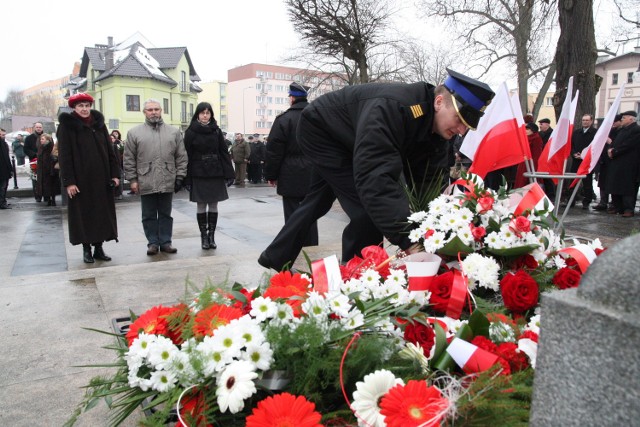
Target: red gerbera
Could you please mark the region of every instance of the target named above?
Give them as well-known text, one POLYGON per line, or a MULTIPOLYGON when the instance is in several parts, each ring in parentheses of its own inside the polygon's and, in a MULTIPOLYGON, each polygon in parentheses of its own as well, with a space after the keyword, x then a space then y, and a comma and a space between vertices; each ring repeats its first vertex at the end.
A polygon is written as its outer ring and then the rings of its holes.
POLYGON ((240 318, 243 315, 241 310, 237 308, 231 307, 221 304, 213 304, 197 313, 194 322, 193 331, 196 338, 201 338, 205 336, 212 336, 215 330, 220 326, 229 324, 231 320, 240 318))
POLYGON ((309 281, 298 273, 293 274, 289 271, 284 271, 275 275, 271 278, 270 285, 264 292, 263 297, 268 297, 273 300, 284 299, 293 309, 295 315, 298 316, 302 313, 301 305, 305 298, 309 287, 309 281), (292 299, 290 297, 300 297, 292 299))
POLYGON ((403 427, 422 426, 427 427, 436 426, 440 426, 440 421, 444 416, 449 406, 448 400, 443 397, 439 389, 433 386, 428 387, 425 381, 411 380, 405 385, 399 384, 391 388, 382 398, 380 402, 380 413, 384 416, 387 427, 403 427))
POLYGON ((179 306, 173 307, 155 306, 144 313, 140 316, 131 324, 126 336, 129 345, 131 345, 140 333, 153 334, 166 336, 173 339, 172 336, 175 335, 175 332, 170 331, 169 324, 167 320, 167 316, 180 309, 179 306))
POLYGON ((308 401, 304 396, 295 396, 288 393, 282 393, 280 394, 268 397, 258 403, 257 407, 253 409, 253 413, 246 418, 246 427, 323 427, 320 423, 322 415, 315 410, 315 404, 308 401))

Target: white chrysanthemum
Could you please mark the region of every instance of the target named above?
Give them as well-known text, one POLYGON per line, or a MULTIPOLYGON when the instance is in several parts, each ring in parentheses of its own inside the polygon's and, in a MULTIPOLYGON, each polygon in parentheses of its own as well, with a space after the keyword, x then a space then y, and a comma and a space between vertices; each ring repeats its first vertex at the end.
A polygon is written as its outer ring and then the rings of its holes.
POLYGON ((233 355, 229 352, 218 342, 214 341, 213 337, 206 336, 203 340, 196 348, 197 357, 201 359, 203 364, 203 373, 206 377, 210 377, 215 373, 220 371, 233 360, 233 355))
POLYGON ((347 317, 340 319, 340 323, 347 329, 356 329, 364 324, 364 316, 361 311, 354 307, 351 312, 349 312, 347 317))
POLYGON ((436 231, 430 236, 424 240, 423 245, 425 249, 425 252, 430 253, 434 253, 438 250, 442 248, 447 242, 445 233, 440 231, 436 231))
POLYGON ((349 300, 348 296, 341 293, 333 293, 328 296, 327 301, 329 309, 338 316, 343 317, 347 316, 352 306, 349 300))
POLYGON ((149 352, 147 358, 152 367, 157 370, 166 369, 174 353, 179 351, 178 347, 169 339, 163 336, 158 336, 156 340, 149 345, 149 352))
POLYGON ((431 201, 428 205, 429 209, 428 212, 429 216, 433 216, 448 211, 451 207, 454 198, 450 196, 445 195, 441 195, 431 201))
POLYGON ((539 335, 540 333, 540 316, 541 315, 537 314, 533 316, 532 316, 528 324, 526 325, 525 330, 529 330, 539 335))
POLYGON ((186 386, 192 385, 196 383, 198 378, 198 374, 191 364, 190 362, 189 355, 183 351, 178 351, 172 355, 171 359, 166 369, 174 374, 181 385, 186 386))
POLYGON ((293 310, 291 306, 285 303, 278 303, 276 309, 276 313, 272 321, 277 325, 289 323, 290 321, 294 319, 294 314, 293 310))
POLYGON ((367 286, 376 285, 376 286, 380 284, 381 277, 379 272, 373 269, 366 269, 362 274, 360 278, 360 279, 366 287, 367 286))
POLYGON ((462 262, 462 268, 469 280, 469 288, 473 290, 477 286, 484 287, 495 291, 499 290, 499 265, 492 257, 485 257, 476 253, 471 253, 462 262))
POLYGON ((418 211, 420 212, 415 212, 411 214, 408 218, 408 222, 418 223, 422 221, 428 214, 427 212, 423 211, 418 211))
POLYGON ((462 218, 459 214, 460 210, 456 210, 443 214, 441 217, 440 224, 442 230, 451 230, 455 232, 460 229, 469 228, 469 221, 462 218))
POLYGON ((389 274, 385 280, 385 286, 389 283, 396 283, 403 286, 407 284, 407 282, 406 275, 404 270, 396 269, 390 269, 389 274))
POLYGON ((243 351, 241 358, 252 363, 256 368, 265 371, 269 369, 273 360, 273 350, 268 342, 264 342, 259 345, 251 344, 247 346, 245 351, 243 351))
POLYGON ((251 309, 249 314, 261 322, 271 318, 275 315, 276 309, 276 303, 268 297, 257 297, 251 301, 251 309))
POLYGON ((364 288, 362 283, 359 279, 351 278, 343 282, 340 287, 340 292, 348 296, 354 293, 361 292, 364 288))
POLYGON ((458 332, 463 326, 468 324, 468 321, 466 320, 453 319, 449 317, 440 318, 440 320, 444 321, 448 326, 447 337, 453 336, 457 334, 458 332))
POLYGON ((516 341, 516 337, 515 330, 509 325, 505 323, 499 321, 490 323, 489 330, 489 337, 493 342, 498 343, 510 342, 512 343, 516 341))
POLYGON ((406 292, 406 295, 403 295, 405 303, 410 303, 422 306, 426 305, 430 302, 431 292, 427 291, 412 291, 410 292, 406 292))
POLYGON ((255 366, 251 363, 242 359, 241 361, 236 361, 228 365, 224 371, 219 375, 216 382, 217 386, 216 393, 218 406, 223 413, 228 410, 233 414, 237 413, 244 408, 244 400, 250 397, 258 391, 253 380, 258 376, 255 370, 255 366))
POLYGON ((244 339, 239 334, 239 328, 235 327, 231 324, 218 327, 215 332, 211 340, 213 348, 221 349, 227 353, 232 357, 235 358, 239 356, 240 349, 244 346, 244 339))
POLYGON ((300 276, 308 282, 309 286, 310 288, 312 284, 312 277, 311 277, 306 273, 301 273, 300 276))
POLYGON ((383 396, 392 388, 397 385, 404 385, 402 379, 396 378, 394 374, 386 370, 378 370, 365 376, 363 380, 356 383, 356 390, 353 395, 352 409, 355 411, 359 421, 359 426, 385 427, 386 425, 384 418, 380 413, 379 403, 383 396))
MULTIPOLYGON (((236 333, 244 340, 244 344, 260 344, 266 340, 260 326, 260 321, 251 317, 250 315, 246 315, 237 319, 233 319, 228 325, 232 327, 237 331, 236 333)), ((274 302, 274 316, 276 316, 278 304, 274 302)))
POLYGON ((420 229, 421 228, 415 228, 410 231, 408 236, 410 241, 414 243, 419 242, 420 242, 424 234, 420 229))
POLYGON ((176 375, 169 371, 160 370, 152 372, 149 380, 151 388, 159 392, 165 392, 174 388, 177 381, 176 375))
POLYGON ((132 343, 129 347, 127 354, 130 357, 146 358, 148 354, 150 345, 156 341, 158 336, 153 334, 140 333, 136 339, 132 343))
POLYGON ((315 291, 313 291, 308 293, 307 299, 302 303, 301 308, 303 312, 312 317, 318 317, 322 318, 328 315, 327 301, 322 295, 315 291))
POLYGON ((462 228, 457 231, 456 236, 461 240, 464 245, 470 246, 473 244, 474 240, 473 233, 472 235, 471 230, 468 226, 467 228, 462 228))

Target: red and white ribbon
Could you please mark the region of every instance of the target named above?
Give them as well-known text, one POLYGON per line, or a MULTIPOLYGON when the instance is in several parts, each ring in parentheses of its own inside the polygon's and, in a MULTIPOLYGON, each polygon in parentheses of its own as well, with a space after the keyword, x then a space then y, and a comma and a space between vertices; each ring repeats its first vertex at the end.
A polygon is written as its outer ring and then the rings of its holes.
POLYGON ((498 362, 498 356, 475 345, 459 338, 454 338, 446 349, 447 353, 451 356, 458 366, 462 368, 465 373, 470 374, 482 372, 490 368, 498 362))
POLYGON ((408 291, 428 291, 433 280, 436 276, 442 259, 437 255, 424 252, 409 255, 405 261, 408 278, 408 291))
POLYGON ((546 195, 544 191, 539 184, 535 182, 516 190, 509 196, 510 210, 515 215, 521 215, 526 210, 543 210, 545 205, 545 200, 547 203, 547 210, 552 211, 554 207, 550 200, 546 195))
POLYGON ((595 260, 597 256, 594 250, 589 246, 585 244, 578 244, 578 245, 571 247, 560 249, 558 252, 567 256, 569 256, 576 260, 581 271, 584 274, 593 261, 595 260))
POLYGON ((469 293, 467 277, 460 271, 454 268, 453 272, 454 276, 449 301, 447 305, 446 316, 456 319, 460 318, 466 300, 469 293))
POLYGON ((320 293, 335 292, 339 291, 342 281, 339 265, 336 255, 333 255, 319 260, 314 261, 311 265, 312 270, 314 290, 320 293))

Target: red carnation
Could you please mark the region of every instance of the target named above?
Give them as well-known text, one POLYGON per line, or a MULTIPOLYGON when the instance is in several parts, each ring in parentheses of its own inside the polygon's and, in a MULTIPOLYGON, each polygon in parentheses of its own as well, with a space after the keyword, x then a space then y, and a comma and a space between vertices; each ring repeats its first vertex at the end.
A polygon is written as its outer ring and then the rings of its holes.
POLYGON ((529 254, 524 255, 519 257, 514 261, 512 268, 514 270, 519 270, 525 268, 531 270, 533 270, 537 268, 539 264, 533 256, 529 254))
POLYGON ((435 333, 432 327, 417 322, 407 324, 404 333, 404 339, 407 341, 420 346, 423 350, 423 354, 428 358, 435 343, 435 333))
POLYGON ((552 282, 554 284, 560 289, 565 289, 578 287, 582 275, 578 271, 567 267, 565 267, 558 270, 553 277, 552 282))
POLYGON ((518 340, 525 339, 529 339, 537 343, 538 343, 539 335, 531 330, 525 330, 518 338, 518 340))
POLYGON ((497 354, 502 358, 508 362, 512 373, 519 371, 526 369, 529 365, 527 357, 523 352, 519 351, 517 345, 514 343, 508 342, 506 343, 502 343, 497 346, 497 354))
POLYGON ((528 273, 523 270, 518 270, 515 274, 511 273, 506 274, 500 283, 501 293, 506 307, 511 311, 515 313, 523 313, 533 308, 537 305, 539 296, 539 288, 537 283, 528 273))
POLYGON ((431 293, 430 302, 434 311, 441 313, 446 313, 450 298, 452 287, 453 286, 454 274, 451 270, 435 277, 430 285, 429 290, 431 293))
POLYGON ((475 345, 480 348, 490 352, 494 354, 498 354, 496 352, 497 347, 495 343, 494 343, 489 339, 483 336, 479 335, 479 336, 474 337, 471 343, 475 345))

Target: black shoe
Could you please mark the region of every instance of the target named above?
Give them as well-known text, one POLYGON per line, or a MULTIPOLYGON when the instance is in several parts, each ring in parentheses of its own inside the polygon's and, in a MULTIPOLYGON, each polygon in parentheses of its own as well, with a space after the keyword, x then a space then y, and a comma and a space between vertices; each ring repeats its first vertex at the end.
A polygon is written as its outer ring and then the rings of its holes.
POLYGON ((86 263, 94 263, 95 261, 92 255, 91 248, 91 247, 92 246, 83 244, 83 261, 86 263))
POLYGON ((13 209, 8 205, 2 205, 1 204, 0 209, 13 209))
POLYGON ((168 243, 160 246, 160 251, 173 254, 173 253, 177 253, 177 249, 171 246, 172 245, 168 243))
POLYGON ((263 251, 259 257, 258 259, 258 263, 265 268, 270 269, 278 270, 273 264, 267 254, 263 251))
POLYGON ((159 249, 158 245, 152 244, 150 245, 149 246, 148 244, 147 255, 152 256, 158 254, 159 250, 159 249))
POLYGON ((583 204, 582 207, 582 209, 587 210, 589 210, 589 204, 583 204))
POLYGON ((111 261, 112 258, 106 255, 102 247, 102 246, 103 245, 95 246, 95 247, 93 255, 93 258, 97 260, 107 261, 111 261))
POLYGON ((594 206, 593 209, 597 211, 606 211, 608 209, 607 205, 598 204, 594 206))

